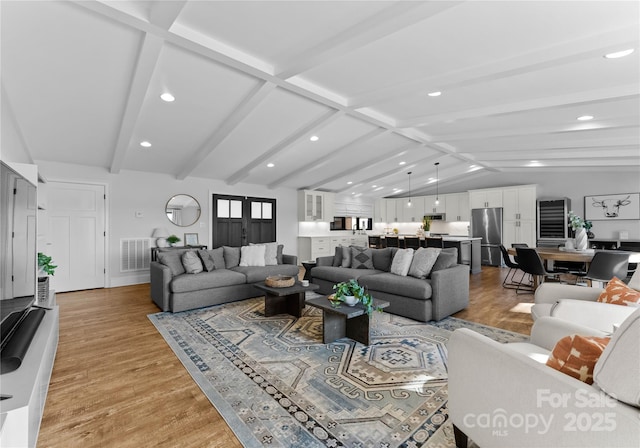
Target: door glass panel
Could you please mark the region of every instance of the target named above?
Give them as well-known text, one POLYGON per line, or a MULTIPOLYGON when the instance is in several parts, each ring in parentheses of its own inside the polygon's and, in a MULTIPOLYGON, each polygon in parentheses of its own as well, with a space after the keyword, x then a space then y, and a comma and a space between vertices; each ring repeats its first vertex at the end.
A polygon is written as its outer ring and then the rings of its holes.
POLYGON ((262 219, 272 219, 272 203, 268 203, 264 202, 266 203, 262 203, 262 219))
POLYGON ((254 219, 261 219, 262 217, 262 206, 261 208, 262 203, 258 202, 251 202, 251 218, 254 219))
POLYGON ((234 200, 230 201, 230 218, 242 218, 242 201, 239 201, 234 200))
POLYGON ((217 217, 220 218, 229 218, 229 200, 219 199, 218 198, 217 205, 217 217))

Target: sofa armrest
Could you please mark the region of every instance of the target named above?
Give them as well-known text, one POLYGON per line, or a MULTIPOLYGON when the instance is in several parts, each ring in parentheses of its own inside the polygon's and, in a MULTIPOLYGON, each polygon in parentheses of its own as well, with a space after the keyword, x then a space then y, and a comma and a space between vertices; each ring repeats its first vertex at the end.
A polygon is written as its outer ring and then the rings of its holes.
POLYGON ((297 265, 298 263, 298 257, 294 255, 290 255, 284 254, 282 256, 283 264, 297 265))
POLYGON ((431 277, 432 295, 431 299, 432 303, 432 314, 434 320, 440 320, 453 314, 467 307, 469 303, 469 266, 465 265, 456 265, 450 268, 431 272, 431 277))
POLYGON ((459 329, 454 331, 447 345, 448 354, 449 414, 453 424, 472 439, 478 446, 498 448, 503 447, 540 447, 544 446, 567 447, 638 446, 628 444, 638 440, 638 410, 615 400, 595 388, 535 360, 523 353, 509 348, 510 344, 501 344, 468 329, 459 329), (595 414, 603 414, 603 426, 577 430, 575 417, 584 416, 586 412, 590 418, 595 414))
POLYGON ((334 256, 324 256, 322 257, 317 257, 316 260, 316 266, 332 266, 333 262, 334 256))
POLYGON ((540 285, 535 291, 534 300, 535 304, 542 303, 555 303, 561 299, 570 299, 588 301, 595 301, 603 290, 602 288, 595 288, 573 285, 545 282, 540 285))
POLYGON ((151 297, 154 303, 163 311, 169 311, 169 284, 172 278, 171 270, 166 266, 158 262, 153 261, 150 264, 151 297))
POLYGON ((625 306, 608 303, 595 302, 580 300, 566 299, 562 299, 555 305, 551 311, 551 316, 605 332, 612 333, 614 324, 620 324, 638 308, 631 306, 625 306))
POLYGON ((546 349, 552 351, 558 341, 564 337, 575 334, 586 336, 596 336, 601 337, 608 336, 609 334, 594 328, 578 324, 578 323, 560 318, 546 316, 540 318, 535 321, 531 331, 530 342, 535 345, 546 349))

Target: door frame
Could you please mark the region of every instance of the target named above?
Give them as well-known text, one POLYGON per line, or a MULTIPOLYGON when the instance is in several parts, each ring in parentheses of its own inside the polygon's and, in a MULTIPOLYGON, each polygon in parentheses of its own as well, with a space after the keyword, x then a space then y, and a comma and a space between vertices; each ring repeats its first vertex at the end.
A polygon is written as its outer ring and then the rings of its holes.
MULTIPOLYGON (((209 248, 214 248, 214 219, 215 221, 214 211, 215 207, 214 202, 215 196, 225 196, 225 197, 242 199, 242 222, 243 230, 249 227, 250 222, 251 204, 252 200, 262 200, 271 202, 273 207, 272 212, 273 213, 272 217, 274 229, 273 230, 273 241, 277 241, 277 198, 271 197, 259 197, 251 195, 240 195, 216 192, 209 190, 209 202, 208 206, 209 210, 209 248)), ((248 244, 249 236, 245 238, 248 244)))

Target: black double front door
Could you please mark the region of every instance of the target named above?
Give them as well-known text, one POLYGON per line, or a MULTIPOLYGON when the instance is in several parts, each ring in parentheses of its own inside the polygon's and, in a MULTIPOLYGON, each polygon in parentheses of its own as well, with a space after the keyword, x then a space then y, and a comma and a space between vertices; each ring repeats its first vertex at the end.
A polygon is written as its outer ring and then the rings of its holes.
POLYGON ((212 199, 213 222, 212 229, 212 248, 224 246, 241 246, 253 243, 276 242, 276 199, 213 194, 212 199))

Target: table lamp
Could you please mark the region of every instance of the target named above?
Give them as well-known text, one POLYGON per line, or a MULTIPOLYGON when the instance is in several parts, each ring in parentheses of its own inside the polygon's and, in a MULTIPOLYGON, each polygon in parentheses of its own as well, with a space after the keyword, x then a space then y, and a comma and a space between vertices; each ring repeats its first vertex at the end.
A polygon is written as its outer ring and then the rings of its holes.
POLYGON ((156 238, 156 246, 159 247, 168 247, 168 244, 166 239, 169 235, 169 234, 166 228, 155 228, 152 235, 153 238, 156 238))

